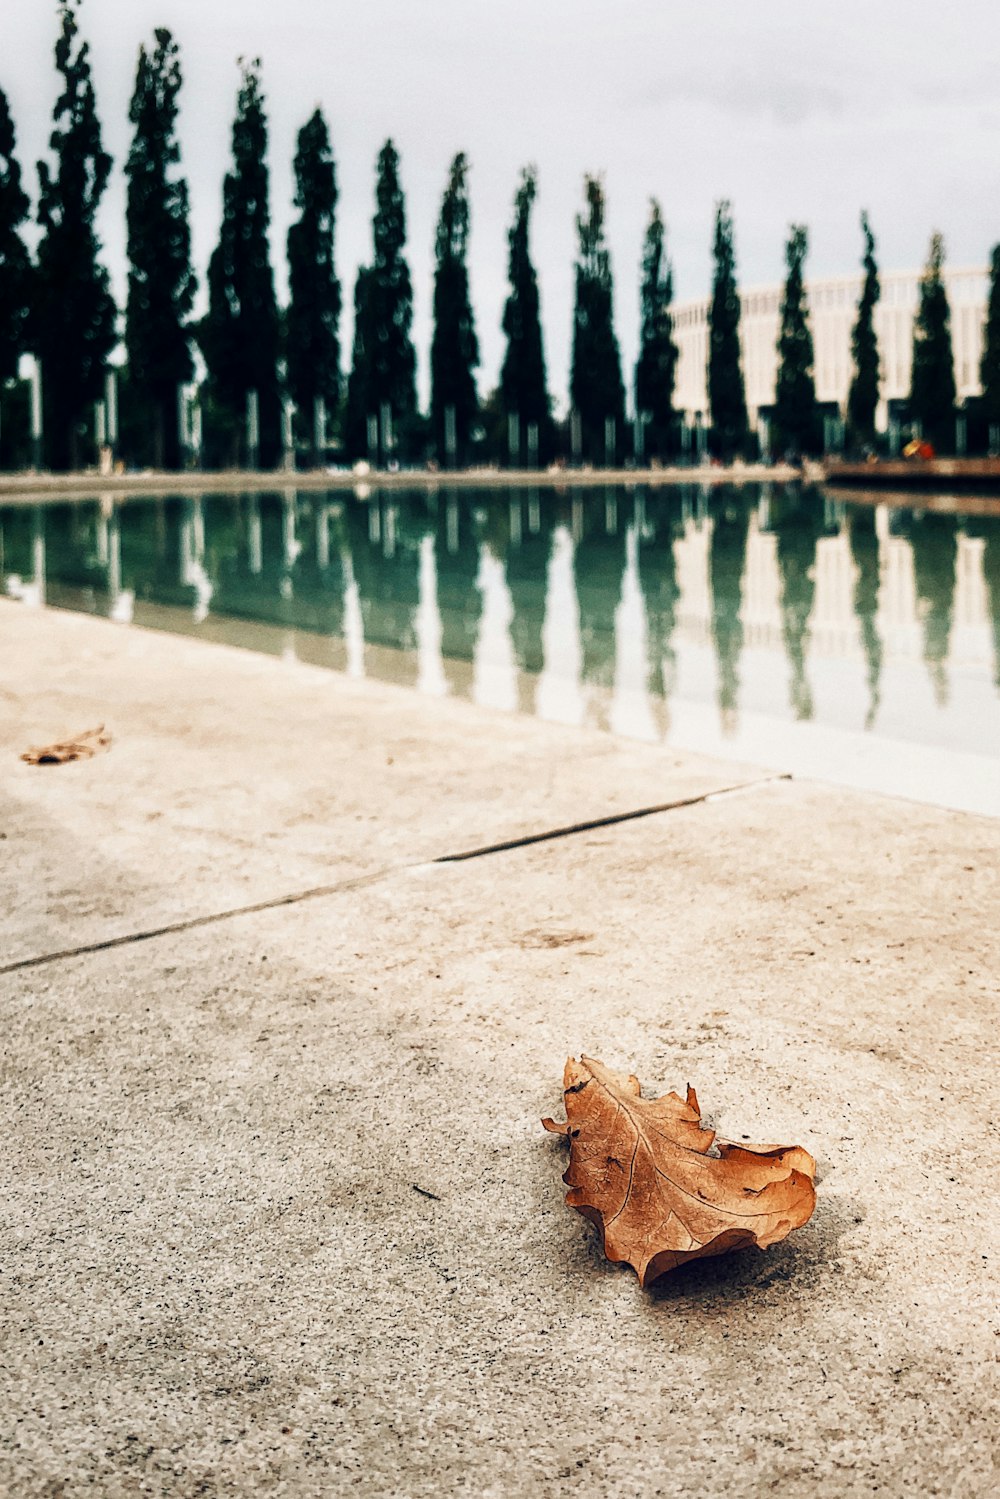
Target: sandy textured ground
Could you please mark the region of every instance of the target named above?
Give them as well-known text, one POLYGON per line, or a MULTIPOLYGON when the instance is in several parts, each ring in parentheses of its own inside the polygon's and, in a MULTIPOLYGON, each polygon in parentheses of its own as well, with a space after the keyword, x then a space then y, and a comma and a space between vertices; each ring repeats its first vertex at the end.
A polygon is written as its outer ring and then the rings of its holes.
POLYGON ((0 1224, 0 1492, 14 1496, 473 1495, 986 1495, 995 1492, 1000 1402, 997 1373, 996 1048, 1000 823, 826 788, 409 695, 307 667, 0 604, 0 1043, 6 1193, 0 1224), (689 1265, 644 1294, 629 1271, 605 1264, 588 1224, 562 1205, 562 1146, 537 1121, 559 1111, 562 1062, 585 1049, 659 1090, 695 1083, 705 1114, 724 1134, 805 1144, 820 1160, 819 1210, 806 1228, 775 1249, 689 1265), (452 852, 741 785, 738 793, 457 863, 433 862, 452 852), (18 750, 105 719, 116 737, 108 755, 57 770, 20 764, 18 750))

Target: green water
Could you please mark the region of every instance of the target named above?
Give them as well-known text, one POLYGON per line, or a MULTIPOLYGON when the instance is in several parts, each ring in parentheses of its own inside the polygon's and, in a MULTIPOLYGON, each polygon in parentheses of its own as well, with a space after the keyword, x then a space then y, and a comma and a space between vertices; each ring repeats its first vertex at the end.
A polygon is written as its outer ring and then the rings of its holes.
POLYGON ((0 587, 25 601, 109 616, 122 623, 183 632, 398 682, 430 695, 459 694, 491 708, 516 711, 973 809, 1000 811, 1000 520, 842 503, 814 486, 692 486, 669 488, 328 492, 87 500, 0 508, 0 587))

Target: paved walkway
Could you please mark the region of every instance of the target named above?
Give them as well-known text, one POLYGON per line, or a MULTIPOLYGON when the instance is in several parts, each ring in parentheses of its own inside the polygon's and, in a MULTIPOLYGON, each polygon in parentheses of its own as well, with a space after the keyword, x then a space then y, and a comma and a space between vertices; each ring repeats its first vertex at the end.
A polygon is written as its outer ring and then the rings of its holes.
POLYGON ((0 1228, 0 1492, 16 1496, 475 1495, 984 1495, 994 1492, 998 1422, 995 1125, 1000 822, 841 791, 481 710, 243 652, 0 602, 0 1021, 6 1189, 0 1228), (586 1222, 562 1205, 562 1147, 537 1121, 558 1110, 562 1062, 585 1049, 659 1090, 695 1083, 705 1114, 727 1135, 803 1143, 820 1160, 820 1204, 811 1225, 772 1251, 692 1264, 643 1294, 630 1272, 605 1264, 586 1222), (72 766, 29 768, 16 752, 105 721, 115 737, 110 753, 72 766), (628 822, 603 819, 678 804, 628 822))

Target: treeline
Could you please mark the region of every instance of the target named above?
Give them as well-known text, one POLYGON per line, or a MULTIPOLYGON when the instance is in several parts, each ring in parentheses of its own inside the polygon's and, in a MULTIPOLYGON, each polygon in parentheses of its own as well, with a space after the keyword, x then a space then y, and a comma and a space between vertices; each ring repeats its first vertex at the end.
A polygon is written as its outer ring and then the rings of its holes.
MULTIPOLYGON (((176 131, 182 75, 178 45, 165 28, 140 49, 130 112, 132 142, 125 165, 128 286, 122 326, 94 225, 113 163, 103 147, 88 51, 77 24, 81 0, 64 0, 54 57, 60 84, 47 162, 38 163, 37 251, 30 255, 23 234, 30 215, 7 98, 0 88, 0 465, 74 468, 95 460, 97 447, 107 442, 131 464, 173 468, 195 459, 207 467, 275 465, 294 454, 316 464, 330 457, 461 466, 482 460, 543 467, 557 458, 596 464, 675 459, 690 447, 674 403, 678 351, 673 334, 673 284, 661 206, 652 201, 641 266, 639 354, 632 380, 635 417, 626 420, 626 383, 613 318, 613 287, 602 181, 588 175, 577 231, 569 416, 557 424, 548 388, 538 280, 529 242, 538 175, 526 167, 516 191, 508 240, 509 289, 502 322, 506 345, 498 387, 484 399, 477 388, 479 353, 467 262, 470 222, 467 158, 460 152, 450 165, 436 231, 429 410, 418 409, 405 206, 395 145, 388 140, 378 156, 371 257, 355 280, 353 347, 340 348, 342 293, 334 256, 338 188, 329 127, 318 109, 298 133, 294 164, 296 215, 287 237, 288 306, 278 307, 271 260, 267 120, 259 60, 242 63, 219 237, 207 267, 207 312, 196 320, 188 194, 176 131), (36 378, 18 380, 20 357, 36 356, 36 378), (110 358, 124 344, 125 365, 109 384, 110 358), (197 400, 184 393, 198 377, 197 400)), ((740 308, 731 210, 725 201, 717 206, 708 359, 708 450, 724 461, 756 455, 759 435, 750 428, 740 351, 740 308)), ((787 245, 776 396, 768 425, 773 454, 817 454, 824 445, 804 278, 808 232, 792 225, 787 245)), ((954 446, 956 392, 941 237, 935 234, 922 284, 914 341, 910 422, 942 452, 954 446)), ((873 316, 880 294, 874 235, 863 215, 865 280, 853 334, 854 376, 847 405, 847 442, 856 449, 878 446, 879 356, 873 316)), ((994 252, 982 374, 984 422, 1000 431, 1000 245, 994 252)))

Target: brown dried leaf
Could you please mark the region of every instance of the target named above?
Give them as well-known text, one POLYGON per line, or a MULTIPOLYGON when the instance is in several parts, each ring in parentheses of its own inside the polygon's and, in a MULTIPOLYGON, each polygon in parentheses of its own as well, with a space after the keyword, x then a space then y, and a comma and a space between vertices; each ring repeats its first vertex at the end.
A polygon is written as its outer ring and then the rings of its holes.
POLYGON ((38 765, 67 763, 75 760, 89 758, 110 746, 111 736, 102 725, 84 732, 75 738, 55 743, 45 747, 30 748, 19 757, 27 763, 38 765))
POLYGON ((716 1134, 702 1127, 696 1094, 689 1085, 686 1102, 673 1092, 654 1100, 641 1098, 638 1078, 619 1075, 596 1060, 568 1058, 564 1074, 565 1125, 543 1119, 544 1128, 568 1137, 572 1153, 563 1179, 571 1189, 565 1200, 600 1228, 608 1260, 631 1264, 644 1288, 662 1274, 689 1260, 751 1246, 765 1249, 808 1221, 815 1207, 815 1161, 800 1147, 717 1142, 717 1154, 709 1154, 716 1134))

